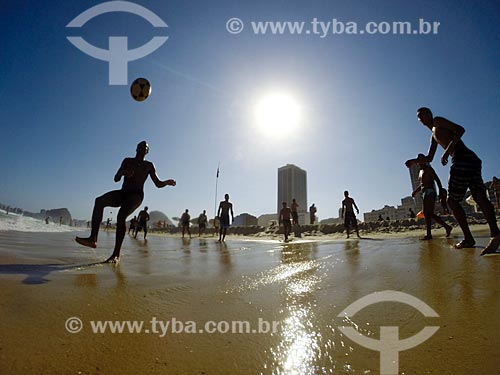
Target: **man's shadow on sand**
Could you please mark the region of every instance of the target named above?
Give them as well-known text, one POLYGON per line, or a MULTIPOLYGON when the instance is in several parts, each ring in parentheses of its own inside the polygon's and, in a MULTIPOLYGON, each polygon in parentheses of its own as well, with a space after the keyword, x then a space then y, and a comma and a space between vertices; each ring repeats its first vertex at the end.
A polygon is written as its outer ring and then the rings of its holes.
POLYGON ((57 271, 74 270, 103 264, 101 262, 97 262, 95 263, 75 265, 51 264, 10 264, 0 265, 0 274, 16 275, 16 274, 28 276, 21 282, 24 284, 35 285, 42 284, 52 281, 46 278, 53 272, 57 271))

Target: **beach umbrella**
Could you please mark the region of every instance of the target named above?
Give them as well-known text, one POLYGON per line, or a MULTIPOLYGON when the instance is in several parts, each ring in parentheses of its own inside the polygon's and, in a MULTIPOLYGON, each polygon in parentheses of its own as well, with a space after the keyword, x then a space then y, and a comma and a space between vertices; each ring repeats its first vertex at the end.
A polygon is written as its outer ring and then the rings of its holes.
POLYGON ((422 210, 420 211, 416 214, 416 218, 423 218, 425 217, 423 212, 422 210))

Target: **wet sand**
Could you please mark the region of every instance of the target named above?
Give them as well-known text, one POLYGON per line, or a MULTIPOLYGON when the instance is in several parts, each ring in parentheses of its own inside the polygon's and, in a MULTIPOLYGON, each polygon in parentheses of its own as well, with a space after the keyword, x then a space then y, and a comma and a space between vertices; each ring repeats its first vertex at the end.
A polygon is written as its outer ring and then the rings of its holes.
POLYGON ((451 246, 457 238, 448 240, 437 230, 433 241, 420 241, 414 236, 381 237, 365 239, 305 240, 286 244, 273 240, 247 240, 230 237, 224 245, 212 238, 185 240, 179 238, 151 237, 147 240, 126 238, 121 263, 117 265, 95 264, 110 255, 114 242, 114 233, 101 233, 98 250, 82 248, 74 242, 72 233, 24 233, 0 232, 0 374, 188 374, 192 375, 247 374, 380 374, 379 353, 360 346, 340 332, 339 326, 351 325, 368 337, 379 339, 380 326, 398 326, 401 339, 412 336, 427 326, 439 326, 437 333, 422 344, 399 354, 399 374, 499 374, 500 364, 500 255, 480 257, 480 247, 489 240, 486 232, 476 232, 477 249, 455 250, 451 246), (278 332, 272 334, 168 333, 163 337, 153 333, 91 333, 90 320, 135 320, 149 322, 153 317, 162 320, 195 321, 198 327, 209 321, 248 321, 256 324, 259 318, 279 322, 278 332), (427 318, 411 307, 400 303, 380 303, 366 307, 349 320, 336 316, 358 299, 371 293, 394 289, 419 298, 439 314, 439 318, 427 318), (64 328, 68 317, 79 317, 83 323, 82 332, 71 334, 64 328))

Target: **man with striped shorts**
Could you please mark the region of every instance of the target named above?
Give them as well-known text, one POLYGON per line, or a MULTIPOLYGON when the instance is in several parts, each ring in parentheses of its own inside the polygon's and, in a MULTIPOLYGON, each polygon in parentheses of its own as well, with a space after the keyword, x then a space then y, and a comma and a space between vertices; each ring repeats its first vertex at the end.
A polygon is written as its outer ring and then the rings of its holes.
POLYGON ((423 162, 428 163, 432 162, 439 144, 445 151, 441 159, 442 165, 446 165, 450 155, 452 159, 450 171, 447 202, 464 234, 464 239, 454 246, 458 249, 474 247, 475 241, 467 222, 466 214, 460 203, 465 196, 467 189, 471 190, 471 194, 483 213, 489 225, 491 238, 486 247, 482 250, 481 255, 493 253, 500 247, 500 231, 497 224, 493 205, 488 199, 481 173, 482 162, 475 153, 466 147, 461 138, 465 131, 463 127, 441 117, 434 117, 430 109, 423 107, 417 110, 418 120, 432 132, 430 147, 428 153, 424 158, 410 159, 405 163, 408 168, 413 164, 423 162))

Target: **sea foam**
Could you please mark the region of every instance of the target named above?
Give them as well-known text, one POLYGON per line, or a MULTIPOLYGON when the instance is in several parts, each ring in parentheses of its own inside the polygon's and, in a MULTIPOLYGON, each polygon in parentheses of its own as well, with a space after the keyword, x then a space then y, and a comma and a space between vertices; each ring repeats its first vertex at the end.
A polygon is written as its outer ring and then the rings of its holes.
POLYGON ((70 226, 53 223, 46 224, 45 221, 12 213, 6 214, 2 211, 0 211, 0 231, 9 231, 32 232, 69 232, 82 229, 80 228, 70 227, 70 226))

